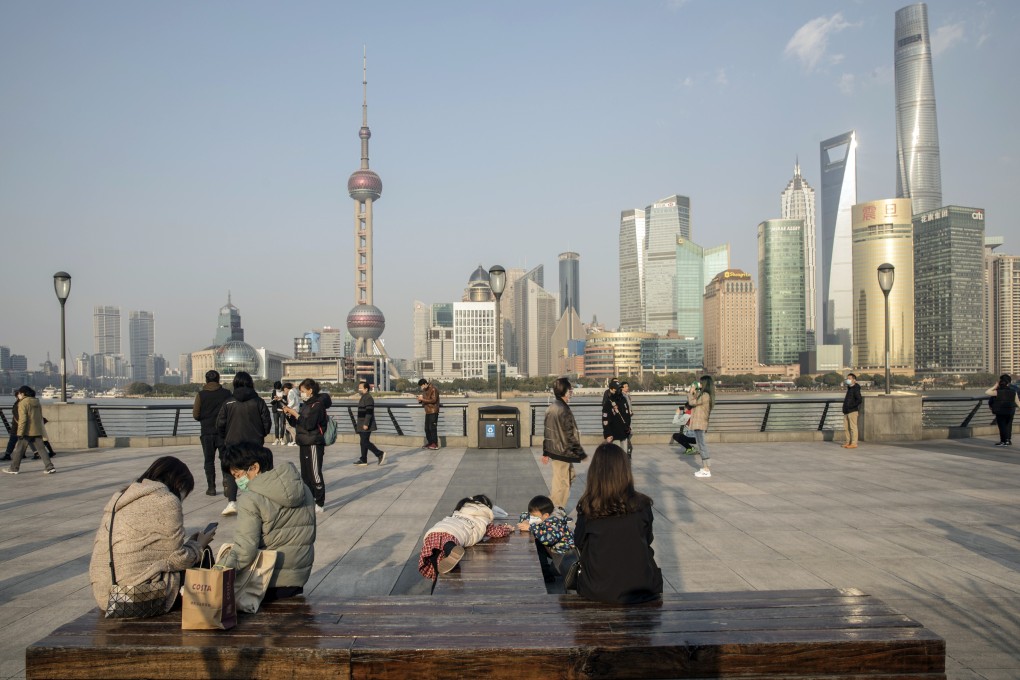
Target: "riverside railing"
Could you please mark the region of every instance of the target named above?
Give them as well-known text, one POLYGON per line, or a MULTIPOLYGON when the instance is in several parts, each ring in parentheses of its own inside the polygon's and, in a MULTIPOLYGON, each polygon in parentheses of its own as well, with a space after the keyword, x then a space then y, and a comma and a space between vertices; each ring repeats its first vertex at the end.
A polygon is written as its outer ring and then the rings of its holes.
MULTIPOLYGON (((758 432, 842 430, 842 400, 837 398, 799 398, 782 396, 762 399, 723 399, 718 402, 711 415, 711 432, 758 432)), ((200 431, 199 423, 193 420, 190 405, 156 404, 96 404, 88 406, 98 425, 99 437, 126 437, 135 436, 158 437, 197 436, 200 431)), ((987 398, 974 396, 952 397, 922 396, 922 421, 925 428, 953 428, 992 424, 993 418, 987 407, 987 398)), ((376 400, 376 420, 380 433, 422 438, 424 432, 424 413, 419 403, 381 400, 376 400)), ((639 434, 668 434, 678 429, 671 423, 676 408, 685 402, 685 397, 634 401, 633 430, 639 434)), ((439 436, 467 436, 467 402, 444 402, 438 424, 439 436)), ((601 434, 601 402, 574 400, 571 407, 583 435, 601 434)), ((342 433, 356 433, 357 403, 337 400, 330 411, 342 433)), ((532 401, 529 411, 520 416, 531 419, 532 431, 540 437, 547 401, 532 401)), ((9 434, 12 406, 0 407, 0 420, 9 434)))

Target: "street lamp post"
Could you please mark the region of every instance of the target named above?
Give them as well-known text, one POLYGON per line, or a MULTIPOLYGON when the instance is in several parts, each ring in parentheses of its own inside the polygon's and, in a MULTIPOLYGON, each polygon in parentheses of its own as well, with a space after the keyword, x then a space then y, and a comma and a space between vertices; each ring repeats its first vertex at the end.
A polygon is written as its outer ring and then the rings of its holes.
POLYGON ((65 304, 69 296, 71 285, 71 276, 63 270, 53 275, 55 292, 61 306, 61 349, 60 362, 61 384, 61 400, 63 404, 67 402, 66 345, 65 320, 65 304))
POLYGON ((506 281, 506 273, 504 268, 499 265, 495 265, 488 270, 490 287, 495 297, 496 327, 496 343, 497 355, 496 378, 496 399, 502 399, 501 375, 502 353, 501 332, 502 330, 500 304, 500 299, 505 289, 506 281))
POLYGON ((894 283, 895 271, 894 265, 887 263, 883 263, 878 268, 878 279, 880 287, 884 295, 885 307, 885 395, 891 394, 890 377, 890 328, 889 295, 894 283))

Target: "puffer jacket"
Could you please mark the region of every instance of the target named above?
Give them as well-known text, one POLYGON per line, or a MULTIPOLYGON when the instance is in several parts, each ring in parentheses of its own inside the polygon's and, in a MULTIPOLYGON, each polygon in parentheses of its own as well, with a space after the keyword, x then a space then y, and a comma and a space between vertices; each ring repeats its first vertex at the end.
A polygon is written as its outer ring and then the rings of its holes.
POLYGON ((105 609, 112 584, 110 565, 110 519, 116 501, 116 512, 113 516, 113 549, 114 567, 119 585, 136 585, 163 579, 167 585, 167 600, 164 611, 169 610, 181 586, 180 572, 198 563, 202 548, 197 541, 185 540, 185 534, 181 501, 163 483, 151 480, 144 480, 129 485, 124 494, 116 493, 105 506, 102 521, 95 537, 89 572, 94 598, 101 609, 105 609))
POLYGON ((288 421, 295 427, 297 445, 309 446, 324 443, 323 435, 327 422, 327 411, 332 405, 331 396, 327 393, 321 392, 301 404, 298 418, 289 417, 288 421))
POLYGON ((707 431, 709 426, 709 420, 710 412, 713 406, 711 397, 708 392, 697 390, 698 391, 691 390, 688 396, 688 403, 691 408, 691 414, 687 427, 691 430, 696 430, 707 431))
POLYGON ((453 535, 462 546, 469 547, 476 544, 485 536, 488 525, 492 523, 494 516, 492 510, 483 504, 477 503, 466 503, 461 509, 456 511, 451 515, 441 520, 426 533, 447 533, 453 535))
POLYGON ((559 461, 572 463, 580 462, 588 456, 580 444, 578 427, 569 406, 561 399, 557 398, 546 410, 544 423, 543 454, 548 457, 559 461))
POLYGON ((232 397, 225 402, 218 413, 216 423, 217 432, 226 446, 242 443, 249 443, 263 445, 266 437, 272 430, 272 418, 268 407, 263 399, 251 388, 241 387, 234 390, 232 397))
POLYGON ((21 397, 17 404, 17 428, 16 432, 19 437, 39 437, 43 436, 43 417, 40 403, 36 397, 21 397))
POLYGON ((270 582, 270 587, 303 587, 309 578, 314 560, 314 544, 316 536, 316 524, 313 495, 304 483, 292 462, 285 462, 280 466, 257 475, 250 481, 247 491, 240 493, 237 502, 238 515, 232 550, 223 558, 222 566, 239 570, 247 569, 256 558, 260 550, 271 549, 279 552, 276 568, 270 582))

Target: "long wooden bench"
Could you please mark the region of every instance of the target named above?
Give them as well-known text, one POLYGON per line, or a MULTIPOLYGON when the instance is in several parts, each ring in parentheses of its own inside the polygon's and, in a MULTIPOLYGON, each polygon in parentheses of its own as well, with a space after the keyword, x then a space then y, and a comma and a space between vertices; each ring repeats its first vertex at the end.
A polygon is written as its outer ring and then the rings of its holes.
POLYGON ((469 678, 562 680, 588 678, 799 678, 852 680, 933 680, 945 678, 945 643, 923 626, 858 590, 803 590, 666 594, 661 602, 624 608, 586 601, 574 595, 547 595, 532 540, 524 533, 469 548, 458 569, 441 577, 435 596, 360 597, 339 603, 299 599, 268 604, 256 615, 240 615, 238 626, 230 631, 181 631, 179 613, 142 621, 108 620, 96 611, 67 624, 26 649, 27 680, 57 679, 206 678, 321 678, 342 679, 469 678))

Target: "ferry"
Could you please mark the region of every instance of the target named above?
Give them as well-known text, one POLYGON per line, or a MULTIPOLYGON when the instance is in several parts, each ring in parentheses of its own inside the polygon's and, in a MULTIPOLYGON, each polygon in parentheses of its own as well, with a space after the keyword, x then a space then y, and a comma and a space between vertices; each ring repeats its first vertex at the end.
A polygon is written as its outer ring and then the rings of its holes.
POLYGON ((58 388, 52 386, 48 386, 43 389, 39 395, 41 399, 55 399, 60 396, 60 392, 58 388))

